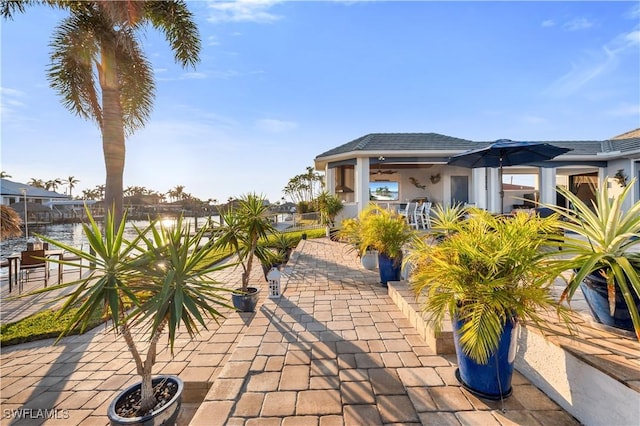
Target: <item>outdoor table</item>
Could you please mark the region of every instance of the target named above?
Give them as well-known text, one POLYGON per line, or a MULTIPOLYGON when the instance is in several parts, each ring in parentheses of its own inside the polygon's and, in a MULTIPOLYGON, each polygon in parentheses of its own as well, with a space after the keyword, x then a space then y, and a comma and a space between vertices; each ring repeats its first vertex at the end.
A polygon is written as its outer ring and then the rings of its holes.
MULTIPOLYGON (((8 273, 9 287, 9 292, 13 291, 12 290, 12 286, 15 282, 17 285, 18 273, 19 269, 18 268, 19 261, 21 258, 21 253, 15 252, 7 257, 9 274, 8 273)), ((50 249, 45 251, 45 255, 47 258, 54 257, 61 259, 64 251, 60 249, 50 249)), ((60 283, 62 278, 62 268, 60 264, 58 264, 58 283, 60 283)))

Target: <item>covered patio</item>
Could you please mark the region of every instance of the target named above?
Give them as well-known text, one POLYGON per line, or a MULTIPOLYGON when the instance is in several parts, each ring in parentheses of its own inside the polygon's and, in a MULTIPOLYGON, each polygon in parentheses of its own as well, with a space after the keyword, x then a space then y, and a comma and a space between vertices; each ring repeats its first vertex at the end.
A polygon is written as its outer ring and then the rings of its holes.
POLYGON ((410 200, 426 200, 436 204, 468 203, 495 213, 508 212, 514 209, 532 207, 534 202, 558 204, 564 202, 556 196, 556 186, 564 186, 589 198, 605 176, 613 176, 619 166, 628 167, 630 176, 636 172, 638 161, 629 158, 621 161, 613 161, 621 151, 605 155, 603 141, 548 141, 549 144, 572 150, 547 161, 530 163, 525 165, 504 167, 504 199, 500 197, 500 174, 498 168, 471 168, 448 165, 449 159, 456 154, 486 146, 493 142, 478 142, 432 133, 387 133, 383 134, 369 134, 320 154, 315 159, 315 169, 325 172, 327 191, 337 195, 345 205, 340 217, 354 217, 371 201, 391 209, 402 209, 410 200), (522 180, 527 184, 518 184, 522 180))

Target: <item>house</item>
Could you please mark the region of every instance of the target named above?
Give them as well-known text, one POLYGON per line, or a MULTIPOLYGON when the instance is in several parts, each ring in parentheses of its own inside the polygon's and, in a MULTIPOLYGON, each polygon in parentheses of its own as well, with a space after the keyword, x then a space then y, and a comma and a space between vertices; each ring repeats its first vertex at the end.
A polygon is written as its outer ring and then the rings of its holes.
MULTIPOLYGON (((557 197, 556 186, 567 187, 584 199, 592 198, 593 189, 601 185, 605 177, 609 178, 607 183, 614 192, 634 176, 640 177, 640 128, 607 140, 575 141, 543 141, 552 145, 571 149, 566 153, 544 162, 504 168, 503 175, 526 178, 534 182, 533 188, 504 188, 504 198, 500 196, 499 168, 466 168, 446 165, 450 157, 468 150, 484 147, 492 143, 474 141, 433 133, 375 133, 366 135, 336 147, 317 156, 314 161, 316 170, 324 171, 327 191, 337 195, 345 204, 341 217, 354 217, 372 200, 391 209, 413 199, 423 199, 447 205, 456 202, 473 204, 492 212, 510 211, 516 208, 528 207, 532 201, 561 204, 565 201, 557 197), (376 194, 385 194, 381 200, 376 194)), ((630 203, 639 200, 639 184, 635 188, 630 203)))
POLYGON ((0 203, 11 207, 24 219, 26 211, 29 223, 51 223, 56 219, 68 217, 64 212, 65 209, 80 208, 86 203, 95 203, 94 201, 70 200, 67 195, 32 186, 22 183, 15 182, 2 178, 0 185, 0 203))

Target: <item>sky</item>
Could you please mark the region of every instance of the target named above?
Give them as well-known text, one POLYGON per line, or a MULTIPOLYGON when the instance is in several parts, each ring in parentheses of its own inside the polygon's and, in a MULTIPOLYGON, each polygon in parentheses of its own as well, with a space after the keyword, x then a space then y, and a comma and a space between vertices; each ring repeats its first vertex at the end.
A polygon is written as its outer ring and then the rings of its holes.
MULTIPOLYGON (((202 41, 201 60, 195 70, 179 67, 162 35, 151 28, 140 34, 140 43, 153 67, 157 85, 153 113, 145 127, 127 138, 124 187, 139 186, 165 193, 178 185, 197 198, 222 201, 251 192, 263 194, 272 202, 280 202, 289 179, 305 172, 319 154, 369 133, 404 132, 435 133, 477 141, 504 139, 537 141, 572 140, 603 140, 640 127, 640 2, 596 2, 475 2, 289 1, 262 0, 237 2, 189 1, 202 41)), ((46 79, 51 35, 66 13, 34 5, 10 21, 1 21, 0 107, 1 111, 1 169, 15 181, 78 178, 74 195, 105 183, 101 136, 98 127, 66 110, 46 79)))

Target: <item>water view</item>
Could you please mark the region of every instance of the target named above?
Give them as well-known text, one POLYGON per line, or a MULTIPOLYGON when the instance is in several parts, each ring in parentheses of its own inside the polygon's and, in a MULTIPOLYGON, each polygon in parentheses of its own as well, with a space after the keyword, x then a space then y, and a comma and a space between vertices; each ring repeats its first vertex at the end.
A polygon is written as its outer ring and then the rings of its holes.
MULTIPOLYGON (((88 249, 87 240, 83 232, 82 224, 78 223, 72 224, 55 224, 40 226, 30 226, 28 230, 29 234, 29 240, 32 241, 36 238, 36 234, 43 235, 61 242, 65 244, 77 247, 84 245, 84 250, 88 249)), ((13 253, 20 252, 27 249, 27 238, 23 237, 4 240, 0 242, 0 259, 4 260, 13 253)), ((149 224, 148 220, 128 221, 125 228, 125 238, 133 238, 136 234, 135 227, 141 228, 149 224)), ((200 216, 196 221, 193 217, 186 217, 185 222, 194 228, 197 222, 198 228, 204 226, 208 219, 200 216)), ((175 223, 175 218, 162 219, 164 223, 175 223)), ((7 272, 7 268, 2 268, 2 277, 6 276, 7 272)), ((218 216, 213 216, 211 220, 218 222, 218 216)))

